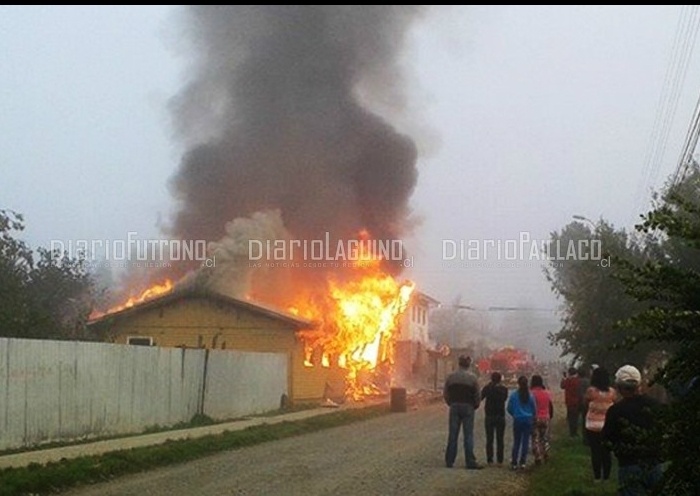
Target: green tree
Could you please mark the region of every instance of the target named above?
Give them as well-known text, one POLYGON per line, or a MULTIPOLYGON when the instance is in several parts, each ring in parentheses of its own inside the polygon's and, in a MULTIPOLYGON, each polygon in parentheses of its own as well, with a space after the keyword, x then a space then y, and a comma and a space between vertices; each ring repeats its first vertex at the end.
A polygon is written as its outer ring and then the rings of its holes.
POLYGON ((668 186, 658 205, 644 217, 638 228, 643 233, 661 233, 663 255, 641 264, 623 263, 617 269, 618 275, 629 294, 644 304, 644 309, 626 321, 624 326, 638 330, 635 338, 636 344, 663 347, 670 343, 674 349, 656 377, 675 397, 664 419, 667 459, 671 461, 665 480, 665 493, 677 495, 700 494, 700 389, 697 385, 700 371, 700 172, 696 166, 681 184, 668 186))
POLYGON ((24 230, 23 216, 12 211, 0 210, 0 336, 9 337, 66 339, 85 338, 84 325, 92 305, 92 281, 84 259, 72 258, 63 253, 40 248, 35 252, 23 241, 16 236, 24 230))
POLYGON ((611 266, 622 260, 644 260, 650 253, 623 230, 617 230, 610 224, 601 219, 593 231, 586 225, 578 221, 570 223, 560 231, 552 233, 549 248, 550 262, 544 271, 553 291, 562 302, 562 326, 560 330, 549 334, 550 342, 562 347, 562 356, 569 355, 582 362, 603 364, 611 370, 625 363, 643 363, 652 346, 637 346, 632 350, 623 348, 635 331, 622 331, 615 325, 618 321, 627 319, 641 310, 644 305, 625 292, 625 287, 615 276, 611 266), (586 253, 601 260, 582 259, 586 253), (600 248, 596 253, 595 245, 600 248))

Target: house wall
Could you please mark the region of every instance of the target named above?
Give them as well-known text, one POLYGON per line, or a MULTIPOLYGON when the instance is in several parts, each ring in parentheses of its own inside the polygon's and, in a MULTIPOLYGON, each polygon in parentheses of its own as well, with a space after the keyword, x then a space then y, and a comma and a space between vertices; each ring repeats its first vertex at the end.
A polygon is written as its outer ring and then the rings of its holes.
POLYGON ((326 398, 338 402, 344 401, 346 386, 345 378, 347 374, 347 370, 339 367, 336 360, 331 360, 328 366, 324 366, 321 361, 321 354, 317 352, 311 358, 311 366, 305 365, 303 361, 300 363, 295 363, 294 373, 296 380, 298 395, 304 398, 314 398, 320 393, 322 395, 317 399, 326 398))
POLYGON ((327 372, 320 368, 304 368, 303 344, 297 339, 294 327, 289 323, 242 307, 238 308, 205 298, 188 298, 172 301, 160 306, 147 308, 115 320, 108 330, 114 342, 126 344, 128 337, 152 337, 154 346, 218 349, 279 353, 287 354, 289 365, 288 387, 290 400, 294 402, 320 401, 324 394, 327 372))
POLYGON ((414 296, 410 301, 405 312, 400 316, 399 325, 398 340, 396 344, 395 367, 395 375, 397 380, 404 383, 409 383, 418 375, 425 375, 428 364, 428 358, 426 352, 426 345, 429 341, 428 330, 429 323, 428 318, 429 304, 425 299, 414 296))
POLYGON ((400 324, 399 341, 412 341, 424 343, 428 343, 428 336, 429 324, 428 317, 429 305, 423 300, 414 298, 410 302, 405 311, 401 316, 399 320, 400 324))

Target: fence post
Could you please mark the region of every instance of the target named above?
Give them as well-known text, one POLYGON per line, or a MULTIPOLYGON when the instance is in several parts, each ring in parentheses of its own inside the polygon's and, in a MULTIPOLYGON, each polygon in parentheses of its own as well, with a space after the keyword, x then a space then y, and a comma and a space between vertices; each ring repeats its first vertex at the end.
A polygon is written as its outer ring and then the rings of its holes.
POLYGON ((201 392, 201 396, 197 413, 204 416, 204 408, 206 393, 206 386, 208 371, 209 349, 205 349, 205 354, 203 370, 203 375, 201 392))

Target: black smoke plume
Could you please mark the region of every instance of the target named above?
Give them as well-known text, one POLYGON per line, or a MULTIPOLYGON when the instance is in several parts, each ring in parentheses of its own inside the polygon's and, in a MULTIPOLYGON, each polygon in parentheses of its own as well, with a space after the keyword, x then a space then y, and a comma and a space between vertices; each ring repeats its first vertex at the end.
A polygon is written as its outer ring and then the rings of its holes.
POLYGON ((423 10, 412 6, 193 6, 185 11, 184 22, 191 58, 191 78, 173 103, 176 126, 187 149, 170 185, 178 203, 169 233, 181 239, 221 240, 228 221, 266 211, 279 211, 285 228, 296 239, 320 239, 329 231, 333 239, 354 238, 364 228, 376 239, 400 239, 408 232, 409 200, 417 180, 415 143, 362 104, 366 96, 403 93, 398 62, 408 29, 423 10))

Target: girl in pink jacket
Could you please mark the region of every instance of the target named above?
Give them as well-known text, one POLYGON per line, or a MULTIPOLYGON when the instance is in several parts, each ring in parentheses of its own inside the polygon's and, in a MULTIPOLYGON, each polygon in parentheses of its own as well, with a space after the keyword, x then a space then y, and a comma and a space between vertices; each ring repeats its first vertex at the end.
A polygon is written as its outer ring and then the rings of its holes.
POLYGON ((531 378, 531 393, 535 401, 536 407, 536 412, 535 421, 533 429, 532 444, 533 454, 537 465, 548 459, 549 445, 549 424, 553 414, 553 405, 550 392, 544 387, 543 378, 539 375, 533 375, 531 378))

